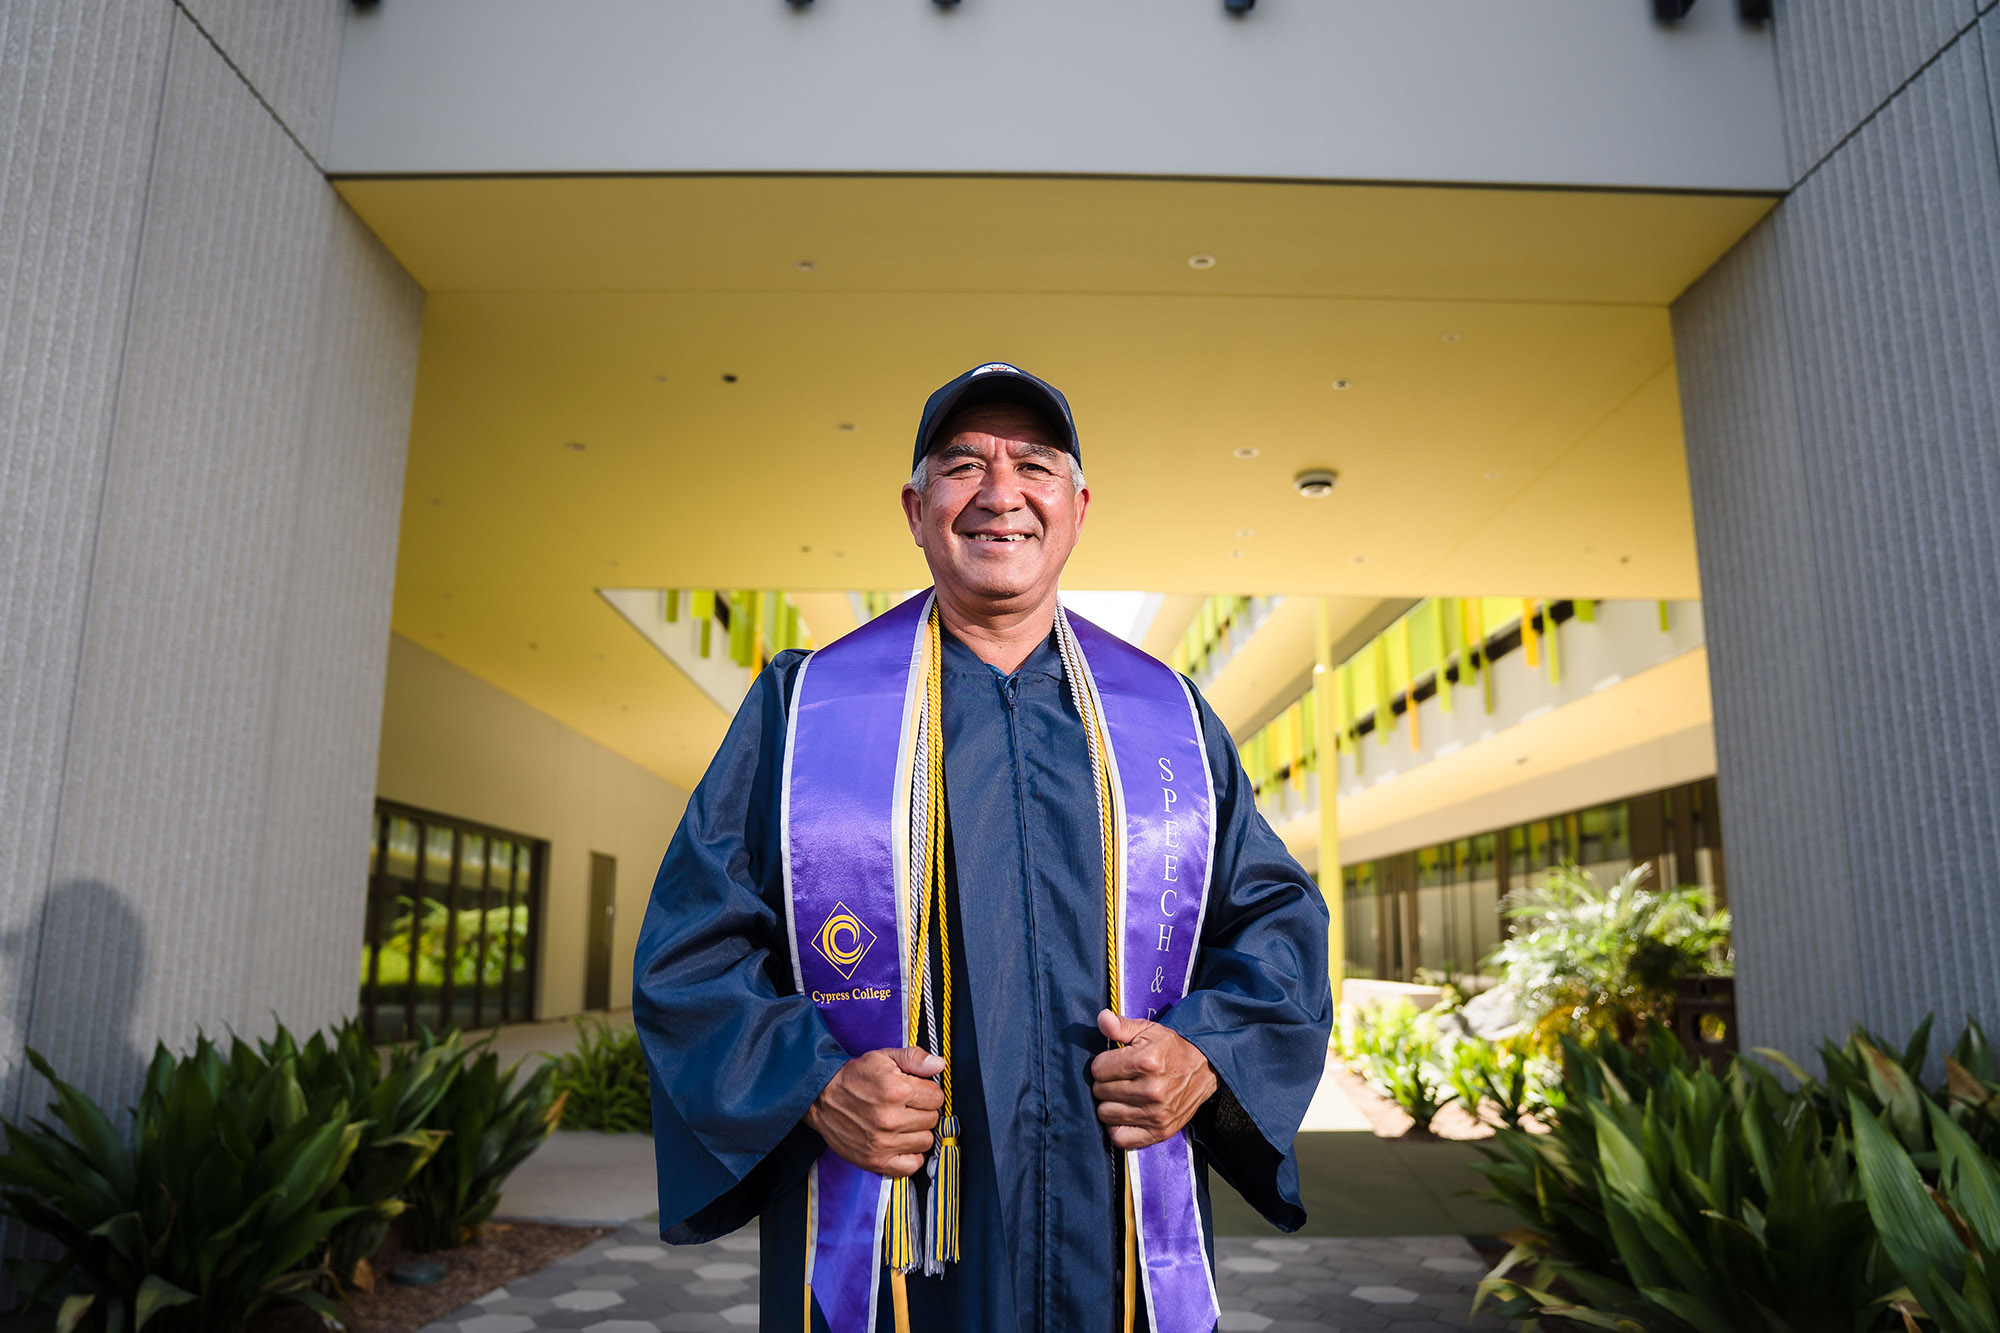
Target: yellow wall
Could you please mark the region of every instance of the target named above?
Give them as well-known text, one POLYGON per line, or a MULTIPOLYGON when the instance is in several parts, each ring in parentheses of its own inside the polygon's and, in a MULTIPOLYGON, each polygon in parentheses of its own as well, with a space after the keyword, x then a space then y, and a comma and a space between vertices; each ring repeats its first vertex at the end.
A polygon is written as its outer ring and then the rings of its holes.
POLYGON ((380 797, 546 839, 551 846, 536 1011, 543 1018, 573 1014, 582 1008, 587 940, 589 854, 594 851, 616 857, 618 870, 611 998, 614 1008, 630 1005, 636 933, 661 859, 685 805, 688 793, 399 635, 391 639, 377 785, 380 797))

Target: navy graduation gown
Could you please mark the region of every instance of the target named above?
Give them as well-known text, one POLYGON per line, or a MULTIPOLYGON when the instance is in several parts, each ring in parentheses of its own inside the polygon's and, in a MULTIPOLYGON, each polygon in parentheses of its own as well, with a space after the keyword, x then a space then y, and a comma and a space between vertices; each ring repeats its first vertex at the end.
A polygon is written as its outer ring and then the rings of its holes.
MULTIPOLYGON (((1013 675, 1003 675, 947 635, 943 685, 956 1099, 964 1155, 962 1261, 941 1279, 909 1277, 913 1329, 1106 1331, 1113 1327, 1120 1245, 1116 1158, 1096 1119, 1087 1065, 1106 1046, 1094 1023, 1106 1000, 1101 847, 1087 747, 1053 642, 1044 642, 1013 675)), ((847 1057, 791 977, 777 824, 787 708, 802 653, 784 652, 758 677, 689 805, 664 859, 640 934, 635 965, 635 1018, 651 1071, 662 1237, 693 1244, 723 1235, 762 1215, 762 1327, 801 1329, 805 1173, 824 1145, 801 1119, 847 1057)), ((1223 1088, 1191 1124, 1204 1217, 1211 1168, 1280 1229, 1302 1225, 1293 1137, 1322 1074, 1333 1011, 1328 980, 1327 911, 1317 890, 1263 819, 1227 733, 1203 700, 1199 712, 1216 791, 1216 840, 1210 901, 1190 993, 1160 1019, 1195 1044, 1212 1063, 1223 1088)))

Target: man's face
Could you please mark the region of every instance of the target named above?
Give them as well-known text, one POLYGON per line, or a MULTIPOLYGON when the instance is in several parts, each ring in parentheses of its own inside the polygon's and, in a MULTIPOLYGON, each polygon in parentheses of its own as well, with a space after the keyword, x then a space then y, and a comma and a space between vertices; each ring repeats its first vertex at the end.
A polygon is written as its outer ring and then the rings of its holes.
POLYGON ((1061 572, 1077 541, 1088 506, 1090 492, 1073 488, 1071 459, 1037 415, 1017 406, 997 404, 974 407, 954 417, 928 459, 928 485, 922 494, 907 485, 901 496, 913 537, 923 551, 940 594, 956 607, 995 613, 1031 609, 1053 595, 1061 572))

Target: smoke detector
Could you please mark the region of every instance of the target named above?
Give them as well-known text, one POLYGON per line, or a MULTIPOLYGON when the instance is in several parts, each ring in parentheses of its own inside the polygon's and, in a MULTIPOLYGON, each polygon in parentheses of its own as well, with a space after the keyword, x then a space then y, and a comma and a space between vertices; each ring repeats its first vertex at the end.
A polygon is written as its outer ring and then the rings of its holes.
POLYGON ((1321 498, 1331 494, 1337 483, 1337 474, 1334 470, 1321 468, 1302 471, 1293 480, 1292 485, 1300 495, 1310 498, 1321 498))

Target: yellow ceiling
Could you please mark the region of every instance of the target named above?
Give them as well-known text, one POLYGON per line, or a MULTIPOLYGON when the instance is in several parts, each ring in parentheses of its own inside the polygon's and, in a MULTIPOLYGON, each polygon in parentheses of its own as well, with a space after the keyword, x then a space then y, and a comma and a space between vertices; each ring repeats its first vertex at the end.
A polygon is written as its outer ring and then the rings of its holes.
POLYGON ((1646 598, 1698 595, 1666 305, 1771 206, 1767 198, 1414 187, 1125 180, 861 177, 348 179, 341 192, 428 291, 394 620, 399 631, 682 785, 697 778, 722 731, 721 714, 593 594, 599 585, 779 587, 805 592, 919 586, 925 578, 895 502, 918 409, 930 388, 984 359, 1013 359, 1062 386, 1075 406, 1095 503, 1067 582, 1072 587, 1386 596, 1547 593, 1646 598), (1288 480, 1307 465, 1340 470, 1332 498, 1300 499, 1288 480))

